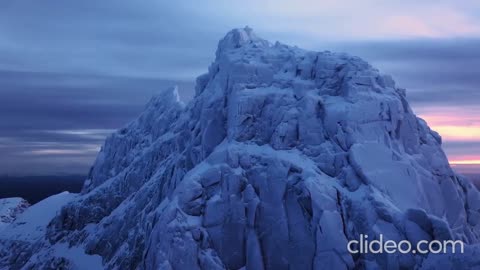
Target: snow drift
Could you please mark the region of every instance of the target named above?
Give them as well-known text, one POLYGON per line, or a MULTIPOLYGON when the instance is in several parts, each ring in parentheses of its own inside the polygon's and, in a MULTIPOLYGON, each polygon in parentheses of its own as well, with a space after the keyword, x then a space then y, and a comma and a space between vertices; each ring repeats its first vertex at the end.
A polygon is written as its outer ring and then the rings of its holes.
POLYGON ((215 58, 207 73, 197 78, 195 97, 186 105, 180 101, 176 88, 167 89, 153 98, 139 118, 107 139, 92 168, 81 195, 72 199, 49 224, 44 237, 32 245, 23 245, 21 240, 1 240, 5 252, 0 265, 14 269, 32 269, 81 268, 80 261, 93 260, 91 267, 111 269, 323 269, 392 269, 469 268, 480 263, 476 244, 480 239, 480 193, 465 179, 453 172, 441 148, 441 137, 414 115, 406 99, 405 90, 397 87, 391 77, 383 75, 360 58, 329 52, 312 52, 278 43, 272 44, 256 36, 249 28, 232 30, 220 41, 215 58), (361 234, 368 234, 372 239, 382 234, 387 239, 408 241, 459 239, 467 244, 465 254, 428 255, 412 254, 349 254, 346 243, 361 234), (86 260, 75 260, 73 253, 86 260))

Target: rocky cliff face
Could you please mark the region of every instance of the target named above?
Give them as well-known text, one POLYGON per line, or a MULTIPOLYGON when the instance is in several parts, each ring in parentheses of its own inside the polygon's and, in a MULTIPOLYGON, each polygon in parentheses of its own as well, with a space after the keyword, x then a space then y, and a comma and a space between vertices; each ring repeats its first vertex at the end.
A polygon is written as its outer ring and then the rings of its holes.
MULTIPOLYGON (((13 268, 35 269, 64 267, 73 268, 81 263, 72 256, 65 256, 65 249, 81 253, 81 258, 101 257, 101 263, 96 262, 96 267, 111 269, 304 269, 404 269, 458 266, 469 268, 480 261, 474 256, 480 236, 479 222, 480 198, 478 191, 467 181, 452 171, 442 150, 440 136, 414 115, 406 100, 405 90, 398 88, 390 77, 383 75, 360 58, 328 52, 312 52, 257 38, 250 28, 232 30, 220 41, 215 58, 208 72, 197 79, 195 98, 186 105, 181 103, 175 88, 165 90, 152 100, 139 118, 107 139, 92 169, 81 195, 65 206, 48 226, 45 238, 29 248, 22 246, 30 256, 8 256, 0 262, 13 268), (347 241, 359 238, 360 234, 400 241, 459 239, 468 244, 466 254, 449 254, 441 256, 413 254, 350 254, 347 250, 347 241)), ((17 247, 19 243, 3 241, 3 245, 17 247)))

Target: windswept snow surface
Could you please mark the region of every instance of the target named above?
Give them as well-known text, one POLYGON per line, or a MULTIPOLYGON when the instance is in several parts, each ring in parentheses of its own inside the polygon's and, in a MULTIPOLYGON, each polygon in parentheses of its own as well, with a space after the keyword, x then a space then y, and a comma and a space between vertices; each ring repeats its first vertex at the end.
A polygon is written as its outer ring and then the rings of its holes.
POLYGON ((312 52, 278 43, 273 44, 256 36, 249 28, 232 30, 220 41, 215 58, 207 73, 197 78, 195 98, 188 104, 180 103, 176 87, 164 90, 150 102, 139 118, 107 139, 92 168, 81 195, 72 199, 49 223, 45 235, 25 246, 21 239, 4 241, 0 265, 12 269, 75 269, 84 258, 92 268, 119 269, 244 269, 248 270, 315 269, 467 269, 480 265, 477 246, 480 236, 480 194, 468 181, 452 171, 442 150, 440 136, 414 115, 406 99, 406 90, 397 87, 391 77, 384 75, 359 58, 330 52, 312 52), (388 240, 460 240, 467 244, 465 254, 349 254, 346 242, 359 239, 360 233, 375 239, 381 234, 388 240))
POLYGON ((45 236, 47 226, 53 218, 57 215, 61 208, 73 199, 76 195, 68 192, 64 192, 49 197, 27 208, 22 214, 18 215, 15 221, 8 225, 0 235, 0 239, 5 240, 7 239, 12 240, 18 240, 31 242, 35 242, 45 236))
POLYGON ((7 226, 13 222, 19 214, 21 214, 29 205, 27 201, 21 198, 3 198, 5 199, 0 199, 0 232, 7 226))

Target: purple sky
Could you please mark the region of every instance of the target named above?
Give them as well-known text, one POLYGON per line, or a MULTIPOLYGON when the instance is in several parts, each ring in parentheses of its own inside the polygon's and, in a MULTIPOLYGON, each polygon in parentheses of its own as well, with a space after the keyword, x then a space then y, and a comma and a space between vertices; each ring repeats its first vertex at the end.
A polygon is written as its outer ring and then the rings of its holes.
MULTIPOLYGON (((264 38, 314 50, 342 51, 363 57, 384 72, 393 75, 398 85, 407 89, 408 97, 416 113, 425 118, 444 138, 444 148, 453 163, 480 163, 480 91, 480 0, 451 1, 437 0, 414 1, 408 0, 324 1, 201 1, 177 1, 169 3, 165 1, 138 1, 108 0, 62 1, 4 0, 0 5, 0 108, 0 174, 43 174, 86 173, 106 135, 135 117, 154 92, 176 83, 180 84, 181 93, 185 99, 191 98, 194 78, 205 71, 214 56, 217 41, 230 29, 249 25, 264 38)), ((479 172, 478 166, 462 164, 460 170, 479 172)))

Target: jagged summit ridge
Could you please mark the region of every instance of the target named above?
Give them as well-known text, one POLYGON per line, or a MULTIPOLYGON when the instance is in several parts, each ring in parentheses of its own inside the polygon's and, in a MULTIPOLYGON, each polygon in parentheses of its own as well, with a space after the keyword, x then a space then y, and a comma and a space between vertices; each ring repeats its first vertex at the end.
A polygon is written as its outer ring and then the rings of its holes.
MULTIPOLYGON (((405 96, 405 91, 396 87, 394 81, 358 58, 343 54, 307 51, 278 43, 272 44, 259 38, 249 29, 237 29, 230 32, 220 41, 215 60, 207 73, 197 78, 195 98, 183 107, 174 90, 166 90, 153 100, 139 118, 107 139, 92 169, 82 194, 66 206, 50 224, 44 241, 28 246, 7 242, 4 247, 31 255, 1 259, 0 265, 9 265, 13 268, 71 267, 77 263, 57 252, 59 246, 67 245, 82 250, 91 256, 101 256, 104 269, 319 269, 327 265, 332 269, 419 268, 437 263, 435 256, 413 254, 351 255, 346 249, 346 243, 362 234, 375 238, 382 234, 386 239, 417 241, 421 239, 460 239, 469 244, 473 254, 480 236, 479 221, 480 195, 472 185, 452 171, 442 150, 440 137, 412 113, 405 96)), ((474 256, 441 257, 443 265, 461 260, 466 267, 479 261, 474 256)))
POLYGON ((237 49, 247 44, 254 44, 257 46, 269 46, 269 42, 260 38, 256 36, 252 29, 247 26, 242 29, 234 29, 226 34, 226 36, 219 42, 216 54, 217 57, 221 57, 222 53, 228 50, 237 49))

